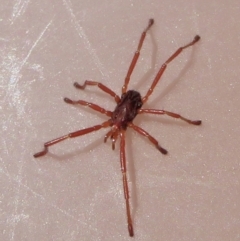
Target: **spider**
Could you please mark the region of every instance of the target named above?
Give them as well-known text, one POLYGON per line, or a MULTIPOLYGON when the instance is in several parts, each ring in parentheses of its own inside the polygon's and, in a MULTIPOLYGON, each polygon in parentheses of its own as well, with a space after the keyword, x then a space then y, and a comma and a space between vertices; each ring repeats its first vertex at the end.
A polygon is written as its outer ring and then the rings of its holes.
POLYGON ((131 75, 137 62, 146 34, 154 23, 154 19, 150 19, 147 26, 141 35, 136 52, 135 52, 127 73, 122 89, 121 98, 113 91, 100 82, 86 80, 83 85, 74 82, 74 86, 79 89, 84 89, 88 86, 96 86, 106 93, 113 97, 116 103, 116 107, 113 111, 109 111, 95 104, 80 100, 75 101, 68 98, 64 98, 65 102, 72 105, 80 105, 87 106, 96 111, 106 115, 110 119, 100 124, 84 129, 76 131, 44 143, 44 150, 33 155, 36 158, 46 155, 49 147, 70 138, 73 138, 87 134, 98 130, 102 128, 110 127, 110 130, 106 134, 104 138, 105 143, 109 137, 112 143, 112 148, 114 151, 116 141, 119 136, 120 140, 120 161, 123 183, 124 194, 126 205, 126 212, 129 235, 133 238, 134 233, 130 208, 129 197, 129 192, 127 176, 126 158, 125 149, 125 133, 128 127, 132 129, 141 135, 149 139, 149 140, 163 155, 167 154, 167 150, 162 147, 155 138, 146 131, 132 122, 138 114, 144 114, 144 113, 160 115, 167 115, 171 117, 180 119, 190 124, 197 125, 201 125, 201 120, 190 120, 178 114, 164 110, 150 109, 143 109, 142 107, 144 103, 146 103, 167 67, 167 65, 181 53, 185 49, 193 45, 200 40, 200 36, 196 35, 192 41, 184 46, 181 47, 170 56, 160 68, 158 72, 146 94, 142 97, 138 91, 132 90, 127 90, 131 75))

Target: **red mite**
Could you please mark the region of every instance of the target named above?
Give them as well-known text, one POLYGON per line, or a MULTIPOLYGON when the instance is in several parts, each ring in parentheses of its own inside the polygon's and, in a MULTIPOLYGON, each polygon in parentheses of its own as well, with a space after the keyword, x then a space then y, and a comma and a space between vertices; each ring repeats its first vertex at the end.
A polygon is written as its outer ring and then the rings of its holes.
POLYGON ((43 151, 34 154, 35 158, 45 155, 48 151, 48 147, 58 143, 66 139, 81 136, 98 130, 102 128, 111 127, 110 131, 105 136, 104 141, 105 143, 109 137, 112 142, 112 149, 115 150, 115 143, 119 135, 120 137, 120 161, 123 181, 124 195, 126 203, 126 207, 127 219, 129 235, 133 238, 134 234, 129 201, 129 191, 128 187, 125 148, 125 132, 128 126, 143 136, 148 138, 151 143, 163 154, 167 154, 167 150, 160 146, 157 140, 144 130, 132 123, 132 122, 138 114, 143 114, 145 113, 161 115, 167 115, 174 118, 178 118, 190 124, 197 125, 201 125, 201 120, 197 120, 193 121, 185 118, 178 114, 164 110, 148 109, 143 109, 142 106, 147 101, 168 65, 175 58, 185 49, 193 45, 200 40, 200 36, 196 35, 192 41, 186 45, 178 49, 160 68, 151 86, 144 97, 141 97, 140 93, 134 90, 127 90, 129 81, 137 61, 147 32, 153 24, 154 20, 150 18, 148 25, 142 34, 136 51, 134 55, 127 73, 124 84, 122 88, 122 93, 121 98, 114 92, 100 82, 90 81, 86 80, 82 86, 74 82, 74 86, 79 89, 85 89, 86 85, 92 86, 96 86, 106 93, 110 95, 114 98, 117 105, 114 111, 108 111, 95 104, 81 100, 75 101, 64 97, 64 101, 69 104, 87 106, 98 112, 102 113, 111 118, 101 124, 91 127, 73 132, 50 141, 45 143, 43 151))

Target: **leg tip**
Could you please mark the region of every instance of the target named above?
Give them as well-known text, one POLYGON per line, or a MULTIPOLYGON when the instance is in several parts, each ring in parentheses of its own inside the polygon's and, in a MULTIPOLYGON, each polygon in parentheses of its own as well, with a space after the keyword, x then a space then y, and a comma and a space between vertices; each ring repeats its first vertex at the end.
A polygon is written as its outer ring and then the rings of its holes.
POLYGON ((154 19, 150 18, 152 19, 149 19, 149 27, 153 25, 154 23, 154 19))
POLYGON ((197 125, 201 125, 202 123, 202 121, 200 120, 196 120, 198 121, 192 121, 192 124, 197 125))
POLYGON ((112 142, 112 150, 115 150, 115 143, 112 142))
POLYGON ((86 87, 84 85, 82 86, 76 82, 72 85, 75 85, 73 86, 79 89, 84 89, 86 87))
POLYGON ((46 146, 43 151, 39 152, 34 154, 33 157, 36 158, 43 156, 46 154, 47 154, 48 150, 48 149, 46 146))
POLYGON ((128 226, 129 236, 132 237, 134 236, 134 232, 133 229, 132 224, 129 224, 128 226))
POLYGON ((167 150, 159 146, 157 146, 158 150, 163 154, 165 155, 169 152, 167 150))
POLYGON ((148 25, 144 31, 146 33, 151 27, 154 23, 154 19, 149 19, 149 21, 148 25))
POLYGON ((196 42, 200 40, 201 39, 199 35, 196 35, 194 38, 195 43, 196 42))
POLYGON ((69 103, 69 104, 73 102, 68 98, 64 98, 64 102, 69 103))
POLYGON ((44 155, 44 153, 40 152, 35 154, 32 156, 35 158, 37 158, 44 155))

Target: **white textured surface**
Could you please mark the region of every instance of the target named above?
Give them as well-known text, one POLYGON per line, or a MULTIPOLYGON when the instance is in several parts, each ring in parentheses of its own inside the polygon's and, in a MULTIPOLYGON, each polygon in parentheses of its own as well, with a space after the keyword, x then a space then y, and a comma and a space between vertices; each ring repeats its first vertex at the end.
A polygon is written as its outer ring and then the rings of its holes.
POLYGON ((79 92, 72 85, 75 80, 82 84, 85 79, 101 81, 119 94, 128 67, 141 33, 150 17, 155 18, 155 23, 144 44, 142 53, 130 84, 130 88, 146 91, 161 63, 180 46, 192 40, 196 33, 203 37, 200 42, 182 54, 170 65, 146 106, 174 111, 193 119, 203 119, 202 127, 190 126, 179 121, 155 116, 140 116, 135 122, 154 135, 169 152, 169 156, 163 156, 145 140, 129 130, 127 137, 128 156, 135 235, 135 240, 151 241, 156 240, 240 240, 240 205, 239 164, 240 120, 239 103, 240 49, 239 0, 203 2, 199 0, 191 1, 110 1, 48 0, 36 1, 22 0, 8 1, 0 0, 0 72, 1 130, 0 149, 0 237, 2 241, 14 240, 18 241, 33 240, 39 241, 54 240, 129 240, 126 224, 125 210, 119 160, 119 148, 113 152, 110 144, 101 144, 106 130, 68 141, 50 148, 51 154, 35 160, 31 154, 41 150, 44 142, 69 132, 102 122, 105 117, 85 108, 75 108, 63 103, 63 97, 88 100, 110 109, 114 108, 114 102, 94 87, 79 92))

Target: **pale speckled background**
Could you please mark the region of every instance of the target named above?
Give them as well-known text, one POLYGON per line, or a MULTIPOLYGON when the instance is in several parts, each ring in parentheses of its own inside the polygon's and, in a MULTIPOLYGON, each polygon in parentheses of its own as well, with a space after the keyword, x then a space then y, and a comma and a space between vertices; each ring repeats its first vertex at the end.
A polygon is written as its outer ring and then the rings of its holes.
POLYGON ((240 178, 239 153, 240 131, 239 125, 240 57, 239 0, 203 2, 199 0, 183 1, 120 1, 44 0, 40 1, 18 0, 8 1, 0 0, 0 111, 1 115, 0 124, 1 131, 0 140, 0 241, 95 240, 130 240, 127 230, 119 158, 119 147, 113 152, 109 143, 102 144, 105 130, 59 144, 50 149, 52 153, 40 159, 33 159, 32 154, 41 150, 44 142, 72 131, 94 125, 103 121, 105 117, 85 108, 69 106, 62 101, 63 97, 88 100, 112 110, 115 102, 94 87, 83 92, 75 89, 72 85, 75 80, 82 84, 86 78, 100 81, 119 93, 128 67, 141 33, 150 17, 155 18, 155 24, 145 41, 140 58, 129 87, 145 92, 162 62, 180 46, 187 43, 198 33, 202 38, 199 43, 182 54, 170 65, 146 106, 174 111, 193 119, 203 119, 202 127, 193 126, 162 116, 140 116, 135 122, 154 135, 169 152, 169 156, 163 156, 147 141, 130 130, 127 135, 127 152, 135 233, 135 240, 149 241, 202 240, 240 240, 240 178))

